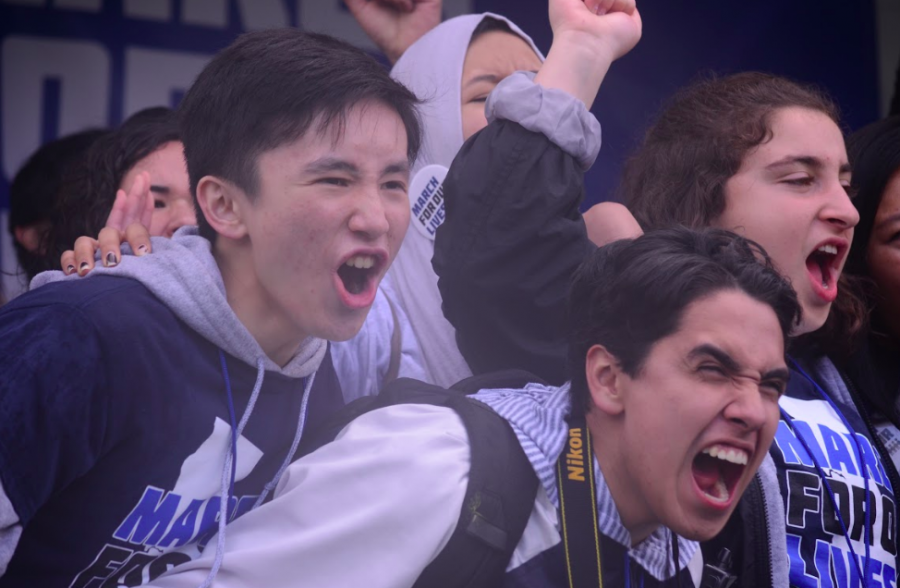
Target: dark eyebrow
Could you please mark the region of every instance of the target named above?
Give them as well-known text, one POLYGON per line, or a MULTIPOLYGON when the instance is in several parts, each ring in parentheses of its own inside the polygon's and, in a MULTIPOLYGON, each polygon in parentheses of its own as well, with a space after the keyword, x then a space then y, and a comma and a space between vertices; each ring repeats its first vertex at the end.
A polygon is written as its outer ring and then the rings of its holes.
MULTIPOLYGON (((809 168, 817 170, 824 168, 825 166, 823 161, 817 157, 800 155, 802 156, 787 156, 766 166, 766 169, 774 169, 794 164, 800 164, 809 168)), ((850 163, 846 162, 839 167, 839 174, 851 172, 850 163)))
POLYGON ((466 82, 465 87, 468 87, 477 83, 482 82, 486 82, 499 83, 500 79, 496 75, 492 74, 484 74, 475 77, 466 82))
POLYGON ((409 174, 410 170, 409 162, 404 161, 391 164, 385 167, 382 171, 381 175, 383 176, 393 174, 409 174))
POLYGON ((325 157, 314 161, 307 165, 303 170, 305 174, 315 175, 320 174, 339 171, 348 173, 355 176, 359 176, 359 170, 355 165, 347 161, 331 157, 325 157))
POLYGON ((787 156, 768 165, 766 169, 772 169, 786 166, 794 164, 800 164, 809 168, 818 169, 824 167, 823 162, 818 158, 811 156, 787 156))
MULTIPOLYGON (((695 358, 699 356, 709 356, 717 361, 729 372, 736 374, 741 371, 741 367, 739 363, 726 352, 715 345, 709 344, 702 344, 691 351, 688 356, 690 358, 695 358)), ((761 374, 760 381, 777 380, 787 383, 790 373, 786 367, 769 370, 761 374)))
POLYGON ((156 185, 151 185, 149 189, 151 192, 161 194, 168 194, 171 192, 170 188, 166 186, 156 185))
POLYGON ((692 350, 687 356, 691 359, 697 358, 703 356, 708 356, 714 359, 722 365, 728 372, 736 373, 740 371, 740 366, 737 361, 732 358, 727 352, 711 344, 702 344, 692 350))

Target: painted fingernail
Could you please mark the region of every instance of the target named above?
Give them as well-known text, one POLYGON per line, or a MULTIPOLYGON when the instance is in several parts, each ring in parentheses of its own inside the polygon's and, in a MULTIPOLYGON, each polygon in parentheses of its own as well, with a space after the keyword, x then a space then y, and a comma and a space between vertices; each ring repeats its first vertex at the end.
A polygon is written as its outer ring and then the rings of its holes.
POLYGON ((66 268, 65 272, 67 275, 73 273, 76 269, 76 268, 73 264, 69 264, 66 268))
POLYGON ((105 267, 114 267, 117 265, 118 261, 114 252, 109 252, 105 258, 105 267))
POLYGON ((89 268, 89 263, 87 262, 82 262, 79 267, 79 273, 82 273, 89 268))
POLYGON ((137 248, 137 255, 143 255, 147 253, 147 246, 143 244, 137 248))

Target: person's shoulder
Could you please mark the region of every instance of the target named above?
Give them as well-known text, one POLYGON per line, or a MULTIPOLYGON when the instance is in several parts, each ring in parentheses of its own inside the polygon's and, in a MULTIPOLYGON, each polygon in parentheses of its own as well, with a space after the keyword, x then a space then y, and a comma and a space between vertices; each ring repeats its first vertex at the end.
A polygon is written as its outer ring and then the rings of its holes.
POLYGON ((468 445, 468 437, 464 423, 455 410, 447 406, 417 402, 415 403, 400 403, 376 408, 359 416, 349 423, 338 436, 345 437, 349 436, 354 438, 373 437, 383 438, 386 444, 399 448, 414 447, 415 443, 430 444, 434 439, 438 445, 441 440, 452 446, 468 445))
POLYGON ((134 326, 151 322, 157 324, 175 320, 172 312, 141 283, 129 278, 109 276, 93 276, 85 279, 53 282, 23 294, 0 309, 0 324, 8 325, 25 322, 36 324, 42 322, 51 323, 55 329, 71 329, 79 325, 96 330, 101 333, 118 331, 131 332, 134 326))
POLYGON ((88 312, 96 311, 98 306, 104 307, 144 303, 144 298, 155 299, 149 290, 139 282, 129 278, 110 276, 92 276, 88 278, 64 280, 50 283, 22 294, 3 307, 3 311, 10 312, 45 307, 59 307, 88 312))

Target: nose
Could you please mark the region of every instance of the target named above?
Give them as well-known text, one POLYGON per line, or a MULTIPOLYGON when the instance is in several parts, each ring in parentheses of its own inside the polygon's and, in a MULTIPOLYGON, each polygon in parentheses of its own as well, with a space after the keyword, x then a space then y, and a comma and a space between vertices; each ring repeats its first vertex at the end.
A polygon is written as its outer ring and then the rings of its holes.
POLYGON ((192 226, 197 224, 196 213, 192 200, 179 199, 171 205, 170 217, 166 227, 166 236, 170 238, 179 227, 191 225, 192 226))
POLYGON ((389 232, 390 224, 385 205, 377 188, 363 190, 357 195, 349 221, 350 230, 369 239, 376 239, 389 232))
POLYGON ((858 211, 851 200, 844 187, 836 180, 827 195, 827 200, 821 211, 820 218, 826 222, 836 227, 840 230, 844 230, 851 229, 857 225, 860 219, 858 211))
POLYGON ((764 398, 755 381, 742 382, 733 399, 725 408, 724 415, 727 420, 748 431, 758 430, 764 426, 769 416, 766 405, 768 401, 764 398))

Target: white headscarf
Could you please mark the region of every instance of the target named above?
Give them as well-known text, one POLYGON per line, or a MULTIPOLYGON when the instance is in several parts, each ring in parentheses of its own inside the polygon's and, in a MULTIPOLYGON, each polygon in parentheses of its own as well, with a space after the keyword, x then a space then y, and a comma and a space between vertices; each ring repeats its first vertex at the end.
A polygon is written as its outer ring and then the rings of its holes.
POLYGON ((438 165, 447 169, 463 144, 461 109, 461 81, 466 54, 474 31, 486 17, 501 21, 531 46, 542 61, 543 56, 528 35, 504 17, 490 13, 456 17, 446 21, 425 35, 405 51, 392 70, 391 76, 414 92, 423 102, 419 109, 424 132, 422 147, 412 170, 409 196, 414 212, 403 244, 390 270, 397 295, 408 315, 422 349, 428 381, 445 387, 473 374, 457 348, 454 328, 443 316, 436 275, 431 263, 435 244, 423 222, 433 230, 443 219, 443 200, 436 204, 436 210, 425 213, 429 221, 420 221, 415 212, 417 203, 421 204, 422 189, 436 172, 439 176, 436 181, 444 181, 438 165))

